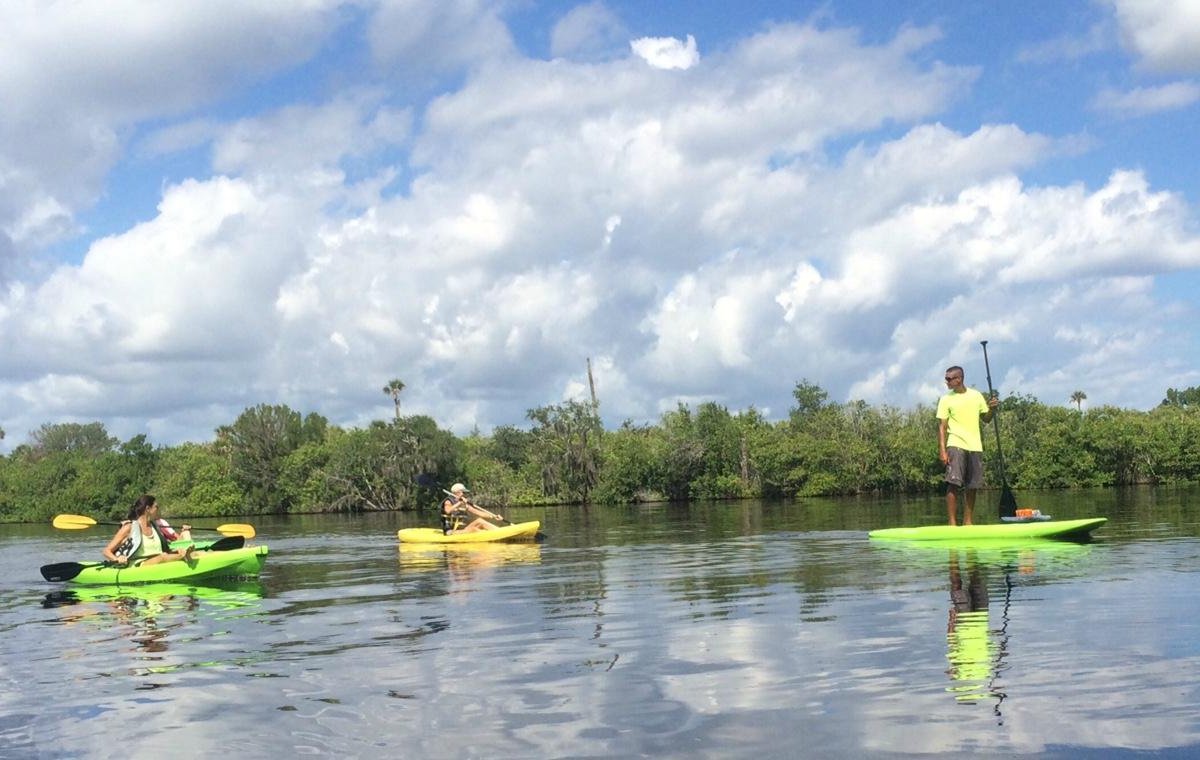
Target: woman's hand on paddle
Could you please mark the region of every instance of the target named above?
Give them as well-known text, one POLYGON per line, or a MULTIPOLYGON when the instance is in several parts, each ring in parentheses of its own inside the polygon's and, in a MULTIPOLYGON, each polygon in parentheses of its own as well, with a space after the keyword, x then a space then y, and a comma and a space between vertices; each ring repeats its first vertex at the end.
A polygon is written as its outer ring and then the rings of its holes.
POLYGON ((504 521, 504 517, 483 508, 471 502, 464 499, 468 505, 485 518, 500 521, 504 521))

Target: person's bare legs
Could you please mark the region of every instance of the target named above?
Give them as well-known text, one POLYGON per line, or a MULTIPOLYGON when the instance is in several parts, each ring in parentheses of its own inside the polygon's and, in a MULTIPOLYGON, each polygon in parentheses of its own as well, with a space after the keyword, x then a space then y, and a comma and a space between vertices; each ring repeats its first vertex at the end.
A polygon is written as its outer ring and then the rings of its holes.
POLYGON ((946 500, 949 525, 953 526, 957 525, 957 487, 951 484, 947 485, 946 500))
POLYGON ((976 489, 966 489, 963 519, 963 525, 973 525, 973 511, 976 495, 976 489))

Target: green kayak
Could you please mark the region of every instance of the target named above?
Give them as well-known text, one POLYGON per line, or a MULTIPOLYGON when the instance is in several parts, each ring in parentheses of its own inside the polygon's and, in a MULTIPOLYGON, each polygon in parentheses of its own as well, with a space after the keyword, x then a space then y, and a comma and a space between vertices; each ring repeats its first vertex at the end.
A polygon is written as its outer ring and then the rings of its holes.
POLYGON ((1107 518, 1084 518, 1086 519, 1015 522, 961 526, 938 525, 881 529, 872 531, 867 535, 872 539, 886 539, 920 541, 940 541, 944 542, 1013 539, 1042 538, 1069 540, 1079 540, 1088 538, 1093 530, 1107 522, 1107 518))
POLYGON ((268 546, 260 545, 225 551, 197 552, 189 562, 182 561, 164 562, 151 565, 121 566, 105 562, 93 563, 65 562, 42 566, 41 573, 47 581, 66 581, 88 585, 114 585, 140 583, 182 582, 219 577, 246 577, 259 575, 268 553, 268 546))

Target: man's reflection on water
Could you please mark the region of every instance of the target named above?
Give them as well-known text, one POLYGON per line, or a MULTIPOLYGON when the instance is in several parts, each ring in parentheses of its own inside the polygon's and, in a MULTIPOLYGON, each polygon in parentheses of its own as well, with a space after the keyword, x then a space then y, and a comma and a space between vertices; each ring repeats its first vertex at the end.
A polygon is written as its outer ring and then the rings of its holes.
MULTIPOLYGON (((1000 704, 1005 695, 993 688, 1003 647, 1000 639, 1004 626, 993 631, 989 622, 989 604, 986 572, 972 552, 961 553, 951 549, 949 557, 950 598, 951 602, 947 626, 948 674, 954 683, 946 689, 954 695, 956 700, 963 703, 974 703, 993 698, 997 699, 995 710, 998 717, 1000 704)), ((1008 612, 1005 608, 1003 617, 1006 625, 1008 612)))

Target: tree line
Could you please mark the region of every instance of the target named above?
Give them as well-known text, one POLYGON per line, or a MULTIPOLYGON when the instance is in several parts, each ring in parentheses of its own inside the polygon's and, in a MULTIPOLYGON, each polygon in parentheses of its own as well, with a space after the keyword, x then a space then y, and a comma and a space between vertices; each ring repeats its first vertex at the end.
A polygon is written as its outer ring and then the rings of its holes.
MULTIPOLYGON (((58 513, 81 513, 115 520, 142 492, 153 492, 173 515, 208 516, 432 508, 441 496, 437 488, 418 486, 418 475, 432 475, 439 483, 468 482, 480 503, 498 506, 877 494, 922 494, 942 490, 934 408, 923 404, 907 410, 858 402, 832 403, 821 387, 804 380, 796 384, 787 418, 771 422, 754 408, 732 412, 718 403, 681 404, 652 424, 625 423, 612 430, 604 429, 595 403, 571 401, 528 410, 526 427, 500 426, 487 435, 457 436, 426 415, 401 416, 399 380, 382 389, 395 400, 395 419, 344 429, 319 416, 268 403, 248 408, 207 442, 154 447, 143 434, 119 442, 98 422, 45 424, 0 461, 0 521, 43 521, 58 513)), ((1106 406, 1088 410, 1043 404, 1031 396, 1012 394, 1001 400, 999 432, 1007 481, 1012 488, 1062 488, 1193 482, 1200 479, 1200 388, 1169 389, 1161 405, 1147 412, 1106 406)), ((983 430, 989 483, 999 485, 995 427, 983 430)))

